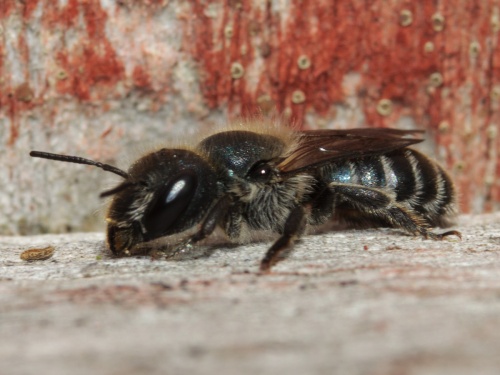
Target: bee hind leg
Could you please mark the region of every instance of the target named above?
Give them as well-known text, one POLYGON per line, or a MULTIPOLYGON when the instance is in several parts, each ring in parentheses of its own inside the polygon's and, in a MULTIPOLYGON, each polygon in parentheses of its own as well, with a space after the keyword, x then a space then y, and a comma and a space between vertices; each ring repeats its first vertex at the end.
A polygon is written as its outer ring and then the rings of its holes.
POLYGON ((293 243, 300 235, 303 231, 305 227, 305 214, 303 206, 298 206, 292 210, 287 219, 284 226, 282 235, 274 243, 268 250, 261 262, 260 267, 260 272, 269 272, 272 266, 277 263, 280 257, 293 243))
POLYGON ((393 197, 382 190, 359 185, 333 183, 329 185, 333 194, 338 195, 341 201, 345 202, 361 213, 374 217, 394 228, 400 228, 412 234, 423 236, 425 238, 440 240, 453 235, 461 238, 460 232, 456 231, 450 231, 440 234, 435 233, 430 230, 429 223, 419 214, 413 210, 395 201, 393 197))

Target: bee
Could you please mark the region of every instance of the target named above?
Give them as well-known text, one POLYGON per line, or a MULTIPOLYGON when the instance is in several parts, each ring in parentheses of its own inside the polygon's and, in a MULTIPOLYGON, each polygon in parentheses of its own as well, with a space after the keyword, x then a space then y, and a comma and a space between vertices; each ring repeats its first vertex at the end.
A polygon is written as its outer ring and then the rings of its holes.
POLYGON ((386 128, 297 131, 281 126, 269 126, 255 129, 231 128, 216 132, 204 138, 192 147, 161 148, 138 159, 126 171, 110 165, 79 157, 33 151, 29 154, 34 157, 95 166, 124 178, 121 183, 99 196, 112 198, 107 214, 107 243, 114 256, 125 256, 153 254, 168 258, 187 252, 220 227, 231 242, 242 243, 249 241, 255 232, 266 232, 277 236, 260 263, 261 272, 268 271, 307 230, 334 220, 354 225, 398 228, 410 234, 438 240, 450 235, 461 236, 456 230, 436 234, 431 227, 450 225, 456 211, 456 193, 451 179, 442 167, 410 146, 422 141, 421 132, 386 128))

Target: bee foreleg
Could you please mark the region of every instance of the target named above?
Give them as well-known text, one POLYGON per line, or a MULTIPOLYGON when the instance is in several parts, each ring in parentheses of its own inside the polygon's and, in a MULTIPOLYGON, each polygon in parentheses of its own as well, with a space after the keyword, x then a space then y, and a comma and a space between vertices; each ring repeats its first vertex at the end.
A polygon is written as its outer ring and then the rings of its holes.
POLYGON ((280 256, 293 242, 303 231, 305 226, 305 214, 303 206, 296 206, 290 213, 285 223, 282 234, 268 250, 261 262, 260 267, 260 272, 267 272, 278 261, 280 256))
POLYGON ((332 183, 330 186, 331 191, 355 209, 363 213, 379 219, 386 223, 391 227, 403 229, 410 233, 422 235, 424 238, 441 239, 450 235, 455 235, 459 236, 459 232, 453 231, 446 232, 442 234, 436 234, 429 230, 429 225, 425 219, 419 214, 410 208, 395 201, 395 199, 389 194, 380 189, 373 188, 357 185, 332 183))
POLYGON ((168 259, 190 250, 194 244, 204 239, 214 232, 215 229, 222 219, 226 214, 231 202, 231 199, 227 194, 217 202, 211 209, 205 218, 199 230, 176 246, 171 250, 167 252, 164 252, 164 257, 168 259))

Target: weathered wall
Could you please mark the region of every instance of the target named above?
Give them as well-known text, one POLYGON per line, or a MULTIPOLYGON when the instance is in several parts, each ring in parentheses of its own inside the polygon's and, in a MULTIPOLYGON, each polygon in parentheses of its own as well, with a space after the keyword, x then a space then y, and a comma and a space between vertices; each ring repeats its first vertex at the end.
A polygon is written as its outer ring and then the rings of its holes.
POLYGON ((81 155, 126 167, 128 151, 184 133, 190 134, 238 116, 276 110, 305 127, 395 126, 428 129, 428 147, 452 172, 461 191, 463 211, 491 210, 500 207, 500 176, 498 127, 500 98, 500 51, 497 44, 500 27, 500 2, 491 0, 415 2, 401 1, 261 1, 73 0, 2 0, 0 12, 0 233, 93 229, 102 224, 96 211, 101 205, 96 194, 112 184, 113 178, 91 168, 31 159, 26 155, 32 149, 81 155))

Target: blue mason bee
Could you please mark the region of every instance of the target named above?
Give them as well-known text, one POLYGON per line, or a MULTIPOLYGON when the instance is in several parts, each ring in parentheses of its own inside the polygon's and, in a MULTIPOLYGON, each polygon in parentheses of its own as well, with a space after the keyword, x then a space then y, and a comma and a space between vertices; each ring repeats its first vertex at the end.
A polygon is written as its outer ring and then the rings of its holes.
POLYGON ((456 211, 456 193, 450 177, 438 164, 409 146, 421 142, 420 132, 385 128, 297 131, 279 125, 265 124, 268 126, 230 128, 213 133, 190 147, 162 148, 141 157, 126 171, 110 165, 78 157, 33 151, 29 154, 34 157, 95 166, 122 177, 123 181, 112 189, 102 193, 101 197, 112 197, 107 214, 107 243, 113 254, 119 256, 153 254, 168 258, 187 251, 220 227, 230 241, 240 243, 250 241, 254 232, 274 233, 276 237, 260 264, 261 271, 268 271, 306 230, 336 220, 355 225, 399 228, 410 234, 438 240, 450 235, 461 236, 456 230, 437 234, 430 228, 449 225, 456 211))

